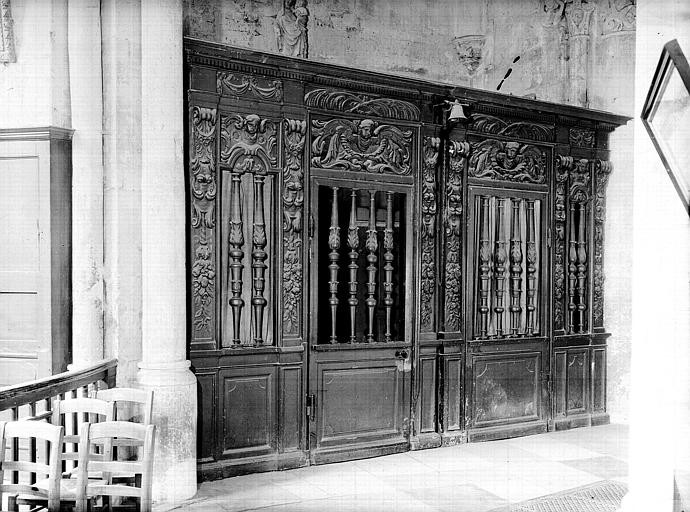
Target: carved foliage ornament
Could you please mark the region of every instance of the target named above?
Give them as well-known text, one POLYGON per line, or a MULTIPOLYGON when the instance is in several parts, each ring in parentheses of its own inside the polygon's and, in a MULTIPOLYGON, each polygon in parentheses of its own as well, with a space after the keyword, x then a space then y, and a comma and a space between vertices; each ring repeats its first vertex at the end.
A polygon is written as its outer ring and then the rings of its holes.
POLYGON ((193 106, 191 114, 192 127, 190 140, 191 150, 190 177, 190 186, 192 197, 191 206, 192 242, 193 260, 191 272, 193 334, 195 339, 211 339, 213 332, 213 324, 216 275, 214 253, 215 202, 217 193, 215 161, 216 109, 193 106))
POLYGON ((0 0, 0 63, 12 63, 16 62, 16 57, 14 40, 13 23, 10 0, 0 0))
POLYGON ((462 330, 461 317, 462 276, 461 263, 461 248, 462 202, 462 180, 463 172, 467 164, 467 156, 470 150, 469 143, 450 140, 449 149, 449 162, 445 192, 445 208, 444 217, 445 239, 445 295, 444 299, 445 330, 450 331, 458 331, 462 330))
POLYGON ((593 311, 594 327, 603 327, 604 294, 604 282, 605 278, 603 270, 604 232, 604 227, 606 204, 606 199, 605 195, 609 177, 612 170, 611 162, 598 160, 595 166, 595 186, 594 209, 594 258, 593 281, 593 311))
POLYGON ((589 129, 581 128, 577 128, 575 127, 570 129, 569 134, 569 141, 570 145, 581 147, 587 147, 589 148, 594 147, 595 135, 594 131, 589 129))
POLYGON ((602 3, 601 24, 603 28, 603 35, 616 33, 631 32, 635 30, 636 22, 636 0, 609 0, 602 3))
POLYGON ((554 328, 558 330, 564 329, 564 309, 565 287, 565 236, 566 214, 566 190, 568 178, 568 173, 573 165, 573 161, 572 157, 568 157, 558 156, 556 168, 556 182, 554 216, 554 225, 555 229, 554 244, 554 328))
POLYGON ((228 94, 240 96, 247 96, 265 100, 274 100, 278 101, 282 100, 283 94, 282 82, 279 80, 273 80, 234 72, 220 71, 217 74, 217 92, 220 94, 228 94))
POLYGON ((436 263, 435 250, 437 206, 436 191, 436 171, 439 153, 440 139, 435 137, 425 137, 423 141, 424 160, 423 167, 422 201, 421 252, 421 329, 426 332, 434 329, 433 317, 435 292, 436 288, 436 263))
POLYGON ((532 145, 518 143, 513 141, 505 142, 492 139, 488 139, 481 142, 472 142, 473 151, 469 161, 469 177, 527 183, 542 184, 546 182, 545 163, 545 154, 538 148, 532 145))
POLYGON ((412 130, 404 130, 388 124, 382 124, 370 119, 352 121, 341 119, 328 121, 312 120, 312 165, 328 169, 341 169, 374 173, 388 173, 408 176, 411 172, 410 160, 412 141, 412 130))
POLYGON ((482 133, 543 141, 552 141, 554 136, 554 128, 553 126, 529 122, 507 122, 499 118, 485 114, 473 114, 470 129, 482 133))
POLYGON ((372 95, 358 94, 335 90, 320 88, 308 92, 305 96, 305 102, 307 106, 330 110, 403 120, 414 121, 419 120, 420 112, 417 106, 405 101, 372 95))
POLYGON ((304 184, 303 155, 305 144, 306 122, 301 120, 284 120, 285 162, 282 175, 283 193, 282 201, 283 205, 283 334, 299 336, 301 324, 302 288, 303 265, 302 260, 304 184))
POLYGON ((276 126, 273 121, 261 118, 255 114, 244 116, 237 114, 222 117, 221 126, 221 145, 220 162, 229 166, 234 172, 241 173, 248 172, 254 174, 266 173, 270 169, 276 167, 278 163, 276 126))

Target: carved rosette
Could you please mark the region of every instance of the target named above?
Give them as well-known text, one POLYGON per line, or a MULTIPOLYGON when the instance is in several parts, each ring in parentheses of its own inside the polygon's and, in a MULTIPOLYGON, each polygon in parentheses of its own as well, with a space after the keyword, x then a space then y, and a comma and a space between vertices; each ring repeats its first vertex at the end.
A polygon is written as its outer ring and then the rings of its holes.
POLYGON ((283 125, 284 129, 284 149, 285 163, 282 175, 283 237, 283 335, 300 337, 301 331, 303 263, 302 256, 303 233, 304 174, 303 165, 303 156, 305 144, 306 122, 302 120, 285 120, 283 125))
POLYGON ((336 119, 328 121, 312 120, 312 165, 320 168, 403 175, 411 175, 412 130, 404 130, 392 125, 380 123, 371 119, 355 120, 336 119))
POLYGON ((572 168, 573 162, 572 157, 566 157, 558 155, 556 163, 556 174, 554 216, 554 282, 553 286, 554 300, 554 331, 564 330, 565 268, 565 239, 566 207, 566 190, 569 170, 572 168))
POLYGON ((445 187, 445 205, 444 220, 445 242, 444 308, 445 330, 456 332, 462 330, 462 302, 461 232, 463 208, 462 195, 462 180, 463 172, 467 164, 467 159, 470 149, 469 143, 450 140, 449 145, 449 156, 446 182, 445 187))
POLYGON ((349 113, 353 113, 371 116, 410 121, 418 121, 420 117, 419 108, 414 104, 401 100, 382 97, 371 94, 352 93, 346 91, 323 88, 318 88, 305 93, 304 101, 307 106, 327 110, 349 113))
POLYGON ((589 129, 573 127, 569 131, 569 141, 570 145, 580 147, 585 147, 590 148, 594 147, 595 135, 594 131, 589 129))
POLYGON ((195 106, 191 108, 190 165, 190 173, 192 245, 191 252, 192 260, 191 277, 192 299, 192 317, 193 339, 198 340, 207 340, 214 338, 215 298, 215 281, 216 273, 214 249, 215 245, 214 227, 216 222, 215 213, 217 189, 214 151, 216 135, 216 109, 195 106))
POLYGON ((485 134, 498 135, 549 142, 553 140, 554 136, 554 126, 532 122, 509 122, 494 116, 478 113, 472 114, 472 120, 469 128, 474 131, 485 134))
POLYGON ((273 80, 266 78, 234 72, 222 71, 218 71, 216 77, 216 86, 218 94, 240 96, 265 100, 281 101, 283 97, 283 86, 281 80, 273 80))
POLYGON ((595 167, 594 218, 594 258, 593 281, 593 323, 595 328, 603 328, 604 297, 604 282, 605 278, 603 269, 604 251, 604 225, 606 209, 606 189, 612 168, 611 164, 607 161, 597 160, 595 167))
POLYGON ((421 331, 430 331, 434 330, 434 313, 436 282, 436 257, 435 252, 437 212, 436 183, 436 169, 439 153, 440 139, 435 137, 425 137, 423 141, 424 160, 423 167, 422 199, 421 204, 422 211, 421 246, 421 331))
POLYGON ((472 142, 472 154, 469 160, 469 177, 522 183, 545 184, 546 180, 546 154, 536 146, 512 141, 506 142, 493 139, 487 139, 480 142, 472 142))

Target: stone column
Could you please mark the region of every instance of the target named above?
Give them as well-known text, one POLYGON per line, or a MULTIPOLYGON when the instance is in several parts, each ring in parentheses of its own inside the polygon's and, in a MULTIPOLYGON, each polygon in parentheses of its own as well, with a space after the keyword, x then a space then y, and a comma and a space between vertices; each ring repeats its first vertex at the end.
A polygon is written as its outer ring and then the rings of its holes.
POLYGON ((584 107, 588 107, 587 96, 588 80, 590 61, 589 51, 590 41, 590 21, 594 8, 588 4, 583 4, 581 0, 576 0, 571 4, 567 5, 565 13, 569 37, 569 86, 568 103, 584 107))
POLYGON ((72 287, 73 291, 72 364, 70 369, 89 365, 103 358, 103 280, 102 276, 103 256, 103 154, 102 133, 103 113, 102 92, 100 0, 81 0, 77 2, 69 2, 69 68, 73 134, 72 145, 73 176, 72 181, 72 287))
POLYGON ((154 421, 158 428, 155 459, 153 498, 157 501, 176 502, 190 498, 196 493, 196 447, 197 391, 196 380, 186 356, 185 209, 184 163, 182 30, 183 16, 182 0, 147 0, 141 2, 141 25, 142 173, 141 178, 142 208, 141 222, 142 244, 142 360, 139 366, 138 380, 141 386, 154 390, 154 421))

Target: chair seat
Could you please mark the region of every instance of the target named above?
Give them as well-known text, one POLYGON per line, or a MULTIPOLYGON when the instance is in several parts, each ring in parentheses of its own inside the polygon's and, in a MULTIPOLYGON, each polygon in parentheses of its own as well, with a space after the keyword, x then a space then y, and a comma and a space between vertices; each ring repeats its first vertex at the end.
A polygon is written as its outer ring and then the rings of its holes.
MULTIPOLYGON (((61 501, 76 500, 77 479, 60 479, 60 497, 61 501)), ((34 487, 47 491, 50 484, 50 479, 45 479, 35 482, 34 487)), ((18 501, 30 502, 45 501, 34 496, 28 495, 20 495, 17 497, 18 501)), ((89 480, 88 485, 103 485, 107 483, 105 480, 89 480)))

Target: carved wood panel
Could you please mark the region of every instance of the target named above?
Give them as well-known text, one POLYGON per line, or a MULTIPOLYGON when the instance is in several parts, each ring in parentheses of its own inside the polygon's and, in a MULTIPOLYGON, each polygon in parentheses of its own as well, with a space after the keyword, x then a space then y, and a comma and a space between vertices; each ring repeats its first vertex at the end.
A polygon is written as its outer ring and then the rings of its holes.
POLYGON ((472 178, 515 183, 524 183, 541 185, 546 184, 547 177, 546 154, 543 148, 532 144, 514 141, 508 141, 489 138, 471 141, 471 154, 469 158, 468 176, 472 178))
POLYGON ((215 151, 217 110, 193 105, 190 114, 191 125, 190 136, 190 171, 189 175, 191 198, 191 286, 192 302, 191 306, 192 344, 208 342, 212 344, 209 348, 215 348, 217 267, 215 251, 216 243, 215 231, 216 223, 216 198, 218 189, 215 151))
POLYGON ((444 329, 448 332, 458 332, 463 330, 462 315, 462 253, 463 185, 463 176, 467 168, 467 159, 470 149, 470 143, 450 140, 449 144, 444 195, 444 270, 443 278, 444 290, 444 329))
POLYGON ((372 116, 411 121, 418 121, 420 117, 420 112, 417 106, 406 101, 382 97, 378 95, 354 93, 348 91, 323 88, 317 88, 306 93, 304 100, 307 106, 328 110, 372 116))
POLYGON ((594 329, 603 330, 604 310, 604 281, 605 277, 603 268, 604 264, 604 234, 606 210, 606 189, 612 168, 611 164, 607 161, 597 160, 595 166, 594 203, 594 246, 593 279, 593 325, 594 329))
POLYGON ((437 216, 438 211, 437 184, 436 172, 439 159, 440 139, 436 137, 423 137, 423 157, 421 210, 422 214, 421 235, 421 248, 420 305, 421 309, 420 322, 420 331, 425 332, 430 332, 435 330, 436 323, 437 267, 436 255, 438 239, 437 232, 437 216))

